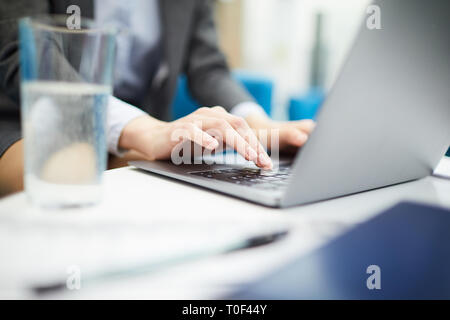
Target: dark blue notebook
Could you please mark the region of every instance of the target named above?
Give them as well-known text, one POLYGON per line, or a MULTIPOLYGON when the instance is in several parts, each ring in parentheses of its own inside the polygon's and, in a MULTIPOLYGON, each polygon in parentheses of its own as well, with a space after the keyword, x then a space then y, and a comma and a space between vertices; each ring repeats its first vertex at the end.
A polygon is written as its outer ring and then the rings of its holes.
POLYGON ((405 202, 396 205, 367 222, 360 225, 309 255, 300 257, 287 265, 258 281, 244 286, 229 298, 234 299, 450 299, 450 210, 418 204, 405 202))

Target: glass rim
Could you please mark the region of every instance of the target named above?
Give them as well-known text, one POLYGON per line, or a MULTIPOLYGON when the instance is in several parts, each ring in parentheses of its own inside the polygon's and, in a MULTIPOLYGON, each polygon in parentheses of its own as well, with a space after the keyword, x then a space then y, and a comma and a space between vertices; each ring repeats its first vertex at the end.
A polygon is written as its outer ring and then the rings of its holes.
POLYGON ((94 20, 89 18, 81 17, 80 22, 80 29, 69 29, 66 25, 66 23, 68 16, 63 14, 40 14, 31 16, 24 17, 19 19, 19 23, 27 23, 38 29, 55 32, 61 33, 76 34, 83 34, 96 33, 114 35, 118 34, 118 29, 111 25, 103 26, 99 26, 94 20))

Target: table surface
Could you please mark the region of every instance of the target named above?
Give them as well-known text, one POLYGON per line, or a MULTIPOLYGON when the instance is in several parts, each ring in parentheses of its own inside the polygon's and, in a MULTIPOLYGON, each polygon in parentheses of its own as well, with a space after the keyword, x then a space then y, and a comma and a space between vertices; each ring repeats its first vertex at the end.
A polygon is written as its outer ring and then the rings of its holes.
MULTIPOLYGON (((411 200, 450 208, 450 180, 433 176, 410 182, 339 198, 285 209, 268 208, 132 168, 126 167, 105 172, 104 199, 100 205, 89 208, 47 212, 28 206, 24 193, 15 194, 0 201, 0 298, 36 298, 29 289, 30 283, 51 278, 48 274, 72 261, 76 264, 76 255, 71 255, 71 246, 75 244, 90 252, 88 261, 95 261, 94 267, 81 269, 82 286, 80 290, 63 290, 39 297, 46 298, 82 299, 97 298, 193 299, 220 298, 244 283, 260 277, 299 255, 306 254, 342 233, 402 200, 411 200), (205 239, 211 239, 209 245, 227 243, 231 237, 270 229, 289 228, 288 237, 269 245, 227 254, 212 255, 206 258, 189 261, 151 272, 87 285, 83 285, 83 275, 96 270, 106 270, 112 263, 125 268, 141 262, 147 254, 160 257, 169 250, 171 254, 190 249, 189 246, 204 245, 205 239), (94 240, 106 233, 100 244, 94 240)), ((448 167, 450 159, 446 158, 440 164, 448 167)), ((67 270, 59 270, 62 276, 67 270)))

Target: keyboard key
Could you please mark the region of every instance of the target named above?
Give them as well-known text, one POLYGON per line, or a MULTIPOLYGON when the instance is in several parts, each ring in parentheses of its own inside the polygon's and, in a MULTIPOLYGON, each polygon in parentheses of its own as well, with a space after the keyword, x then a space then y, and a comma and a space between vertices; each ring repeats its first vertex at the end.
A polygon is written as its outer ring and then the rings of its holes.
POLYGON ((253 168, 245 168, 243 169, 227 169, 213 170, 198 172, 191 172, 190 174, 203 177, 241 185, 252 186, 262 189, 277 189, 286 186, 290 168, 281 168, 277 171, 270 171, 253 168))

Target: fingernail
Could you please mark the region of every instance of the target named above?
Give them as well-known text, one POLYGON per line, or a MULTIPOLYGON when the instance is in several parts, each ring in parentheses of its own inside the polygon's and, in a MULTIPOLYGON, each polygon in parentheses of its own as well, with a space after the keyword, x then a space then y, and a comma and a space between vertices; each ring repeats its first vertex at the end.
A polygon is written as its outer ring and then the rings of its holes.
POLYGON ((206 146, 206 148, 207 148, 211 150, 215 149, 218 145, 218 141, 214 139, 211 139, 206 146))
POLYGON ((250 161, 253 161, 257 159, 258 157, 256 152, 251 148, 248 151, 248 157, 250 161))
POLYGON ((297 136, 297 140, 299 143, 303 143, 307 141, 306 140, 308 139, 308 136, 307 135, 303 133, 299 133, 297 136))
POLYGON ((270 158, 265 154, 264 153, 260 153, 259 155, 259 159, 260 163, 264 166, 272 166, 272 162, 270 158))

